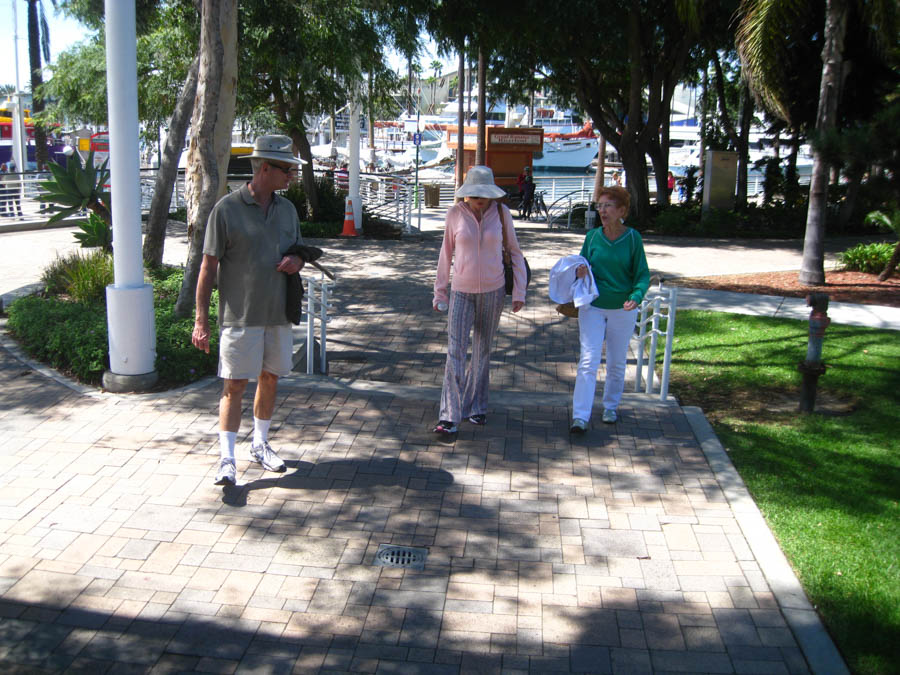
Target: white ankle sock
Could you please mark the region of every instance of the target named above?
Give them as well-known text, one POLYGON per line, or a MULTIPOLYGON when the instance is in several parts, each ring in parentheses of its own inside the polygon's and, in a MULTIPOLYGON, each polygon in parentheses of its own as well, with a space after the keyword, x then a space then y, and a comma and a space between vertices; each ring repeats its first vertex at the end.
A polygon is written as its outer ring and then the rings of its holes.
POLYGON ((220 455, 220 459, 229 459, 234 460, 235 456, 236 432, 220 431, 219 433, 220 455))
POLYGON ((271 422, 271 420, 264 420, 254 417, 254 429, 252 445, 254 447, 261 447, 267 440, 268 433, 271 422))

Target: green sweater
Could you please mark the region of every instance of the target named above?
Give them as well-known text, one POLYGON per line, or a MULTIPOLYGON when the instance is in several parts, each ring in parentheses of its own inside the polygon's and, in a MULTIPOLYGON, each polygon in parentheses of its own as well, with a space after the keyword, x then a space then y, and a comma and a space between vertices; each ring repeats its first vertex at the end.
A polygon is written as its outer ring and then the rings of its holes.
POLYGON ((640 304, 649 287, 650 276, 642 241, 638 232, 631 228, 626 228, 625 233, 612 242, 606 238, 601 227, 588 231, 580 254, 590 262, 599 295, 591 304, 596 307, 606 309, 621 309, 626 301, 630 299, 640 304))

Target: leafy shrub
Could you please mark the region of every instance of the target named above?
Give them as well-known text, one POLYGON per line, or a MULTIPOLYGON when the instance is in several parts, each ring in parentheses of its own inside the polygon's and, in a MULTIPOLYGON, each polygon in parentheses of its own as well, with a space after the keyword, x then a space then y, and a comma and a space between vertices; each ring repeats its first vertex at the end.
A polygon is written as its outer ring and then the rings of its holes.
POLYGON ((106 286, 113 283, 114 279, 112 257, 100 249, 87 255, 75 252, 63 257, 58 256, 43 272, 41 279, 45 286, 45 292, 50 295, 69 295, 77 302, 105 302, 106 286))
POLYGON ((215 374, 217 370, 219 339, 217 324, 211 310, 210 325, 211 332, 209 355, 195 348, 190 341, 194 323, 193 317, 178 319, 173 316, 174 302, 163 306, 156 305, 156 314, 157 355, 155 366, 160 378, 161 382, 174 385, 192 382, 211 374, 215 374))
POLYGON ((20 340, 23 349, 33 357, 84 382, 97 384, 108 365, 108 337, 105 309, 102 304, 65 301, 58 298, 41 298, 37 296, 28 296, 15 301, 9 308, 8 326, 12 334, 20 340))
POLYGON ((332 238, 337 237, 341 234, 342 230, 343 221, 339 222, 305 222, 301 224, 301 233, 304 238, 332 238))
POLYGON ((651 224, 653 233, 664 235, 681 234, 686 234, 696 231, 699 223, 699 209, 679 206, 671 206, 671 207, 663 209, 656 215, 651 224))
POLYGON ((61 257, 58 253, 55 258, 43 271, 41 277, 41 283, 44 285, 45 291, 48 295, 58 295, 67 293, 67 288, 70 270, 75 265, 80 261, 82 256, 79 252, 73 252, 61 257))
POLYGON ((171 220, 182 222, 187 222, 187 207, 182 206, 169 213, 168 218, 171 220))
POLYGON ((362 223, 362 231, 364 236, 375 239, 394 239, 399 240, 402 235, 402 226, 396 222, 376 217, 363 210, 362 223))
POLYGON ((306 191, 301 179, 292 183, 283 194, 285 198, 291 201, 297 210, 300 220, 305 221, 313 219, 318 222, 343 222, 346 192, 336 188, 334 183, 326 177, 317 177, 315 183, 319 206, 316 213, 310 213, 306 191))
POLYGON ((210 301, 210 354, 197 350, 190 341, 194 322, 192 317, 179 319, 174 316, 174 306, 182 283, 184 271, 180 268, 161 266, 148 273, 154 289, 154 296, 157 342, 157 355, 155 367, 163 384, 185 384, 217 372, 219 334, 217 326, 218 304, 218 291, 214 289, 210 301))
POLYGON ((106 253, 112 254, 112 244, 113 234, 109 223, 95 213, 90 213, 87 221, 78 222, 78 226, 81 232, 77 232, 73 235, 80 243, 82 248, 100 248, 106 253))
MULTIPOLYGON (((13 335, 19 339, 24 350, 33 357, 75 377, 81 382, 97 384, 108 365, 108 339, 106 310, 101 302, 78 302, 52 297, 27 296, 10 305, 8 326, 13 335)), ((209 355, 198 350, 191 345, 193 318, 177 319, 172 314, 183 275, 183 269, 162 267, 149 272, 154 291, 157 350, 156 368, 162 385, 174 386, 190 382, 216 372, 218 356, 218 292, 213 292, 210 305, 211 340, 209 355)))
POLYGON ((840 254, 840 261, 844 268, 853 271, 876 274, 881 272, 886 267, 895 247, 889 243, 873 243, 869 244, 859 244, 847 250, 840 254))
POLYGON ((66 292, 77 302, 92 303, 105 303, 106 293, 106 287, 114 282, 113 260, 111 256, 102 251, 97 251, 84 258, 70 269, 66 292))

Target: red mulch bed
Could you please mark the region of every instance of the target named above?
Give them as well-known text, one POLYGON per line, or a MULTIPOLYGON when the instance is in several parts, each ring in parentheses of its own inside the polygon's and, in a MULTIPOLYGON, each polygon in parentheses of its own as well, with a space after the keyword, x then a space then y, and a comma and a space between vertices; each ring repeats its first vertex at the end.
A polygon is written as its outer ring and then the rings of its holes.
POLYGON ((804 297, 811 292, 823 292, 829 295, 830 301, 900 307, 900 277, 896 275, 885 281, 879 281, 877 275, 851 271, 826 271, 826 284, 822 286, 805 286, 798 281, 798 271, 781 271, 777 272, 714 276, 690 278, 686 277, 669 279, 664 282, 669 285, 758 294, 791 297, 804 297))

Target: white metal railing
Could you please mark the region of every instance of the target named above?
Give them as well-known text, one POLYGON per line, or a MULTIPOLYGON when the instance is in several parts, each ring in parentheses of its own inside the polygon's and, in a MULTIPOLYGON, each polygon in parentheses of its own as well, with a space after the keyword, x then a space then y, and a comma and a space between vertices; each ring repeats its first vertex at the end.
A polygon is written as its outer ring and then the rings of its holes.
POLYGON ((315 322, 318 318, 320 326, 319 347, 319 361, 320 373, 325 374, 327 370, 327 324, 331 321, 327 311, 334 308, 331 302, 336 281, 323 279, 307 278, 306 297, 307 308, 306 313, 307 324, 306 347, 306 362, 307 374, 313 374, 315 370, 315 322))
POLYGON ((587 206, 590 202, 593 192, 593 183, 588 187, 581 187, 561 196, 551 203, 547 210, 547 224, 549 229, 553 228, 554 224, 560 226, 564 218, 566 219, 566 228, 571 230, 572 222, 572 211, 575 206, 579 205, 583 205, 587 206))
POLYGON ((635 392, 640 392, 643 381, 645 394, 653 394, 655 369, 659 335, 665 335, 664 355, 659 387, 659 401, 665 401, 668 394, 669 377, 677 304, 677 288, 663 288, 661 281, 656 288, 649 291, 640 306, 637 321, 637 338, 635 392), (646 363, 646 374, 644 374, 644 358, 648 338, 650 342, 646 363), (664 322, 666 327, 659 327, 664 322))
MULTIPOLYGON (((401 176, 390 174, 361 174, 359 191, 362 204, 371 216, 393 221, 400 223, 408 229, 411 225, 412 210, 415 202, 415 184, 406 176, 401 176)), ((420 193, 422 188, 420 183, 420 193)))
POLYGON ((0 222, 7 223, 22 221, 29 221, 41 218, 49 218, 52 212, 48 204, 39 201, 38 197, 43 191, 40 187, 39 183, 50 178, 50 174, 30 173, 0 173, 0 222))

